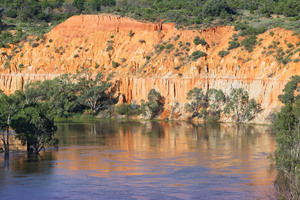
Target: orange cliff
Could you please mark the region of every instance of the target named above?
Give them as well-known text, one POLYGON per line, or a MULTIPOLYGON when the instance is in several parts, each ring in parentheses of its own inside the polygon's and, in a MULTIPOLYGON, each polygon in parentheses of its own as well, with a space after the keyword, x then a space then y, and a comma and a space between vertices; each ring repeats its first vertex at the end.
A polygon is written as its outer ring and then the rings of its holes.
POLYGON ((201 87, 205 89, 214 88, 221 89, 228 94, 232 88, 244 87, 249 93, 251 98, 255 98, 261 104, 263 111, 255 120, 255 122, 267 122, 269 114, 279 107, 278 96, 286 83, 292 75, 300 74, 300 62, 291 61, 285 65, 279 63, 275 57, 277 49, 270 47, 275 42, 279 41, 277 48, 282 48, 284 52, 288 51, 296 52, 291 56, 292 61, 299 58, 299 52, 295 51, 300 38, 291 31, 276 28, 258 36, 259 43, 251 53, 241 47, 231 50, 229 55, 222 58, 217 54, 222 50, 227 50, 229 42, 235 33, 233 27, 219 27, 202 30, 177 30, 173 24, 145 23, 128 18, 111 15, 81 15, 72 17, 56 27, 46 35, 46 39, 39 41, 38 47, 32 47, 36 41, 30 41, 23 43, 19 46, 8 49, 0 49, 0 88, 7 93, 11 93, 18 89, 23 89, 24 85, 31 81, 50 79, 64 73, 73 73, 84 68, 90 68, 94 73, 101 72, 105 74, 115 72, 114 80, 118 87, 118 94, 122 94, 124 101, 129 102, 133 100, 138 102, 142 99, 147 99, 148 92, 153 88, 157 90, 165 97, 166 108, 170 108, 177 101, 183 105, 186 101, 186 93, 194 87, 201 87), (207 55, 197 60, 191 58, 192 53, 197 50, 204 51, 207 55), (208 45, 194 45, 193 40, 197 34, 200 38, 204 38, 208 45), (163 44, 173 44, 159 52, 158 47, 163 44), (114 68, 112 62, 117 62, 121 65, 114 68), (292 48, 288 48, 288 43, 293 44, 292 48), (270 31, 275 32, 272 37, 270 31))

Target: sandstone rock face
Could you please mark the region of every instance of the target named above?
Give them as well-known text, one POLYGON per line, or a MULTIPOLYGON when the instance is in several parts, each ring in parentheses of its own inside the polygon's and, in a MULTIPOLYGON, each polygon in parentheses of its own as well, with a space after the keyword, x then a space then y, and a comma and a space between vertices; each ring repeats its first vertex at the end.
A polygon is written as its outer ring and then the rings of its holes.
POLYGON ((251 98, 255 98, 261 104, 263 111, 253 122, 267 123, 269 114, 280 107, 277 96, 281 93, 284 86, 292 75, 300 74, 300 62, 291 61, 286 64, 279 63, 276 58, 276 52, 279 47, 285 52, 295 52, 291 57, 292 61, 298 58, 300 53, 296 51, 299 38, 293 32, 277 28, 258 36, 259 43, 251 53, 241 47, 231 50, 229 55, 222 58, 218 55, 219 51, 228 49, 228 43, 236 32, 233 27, 224 27, 210 28, 203 30, 177 30, 173 24, 147 23, 139 22, 135 20, 111 15, 82 15, 72 17, 56 27, 46 35, 46 40, 38 42, 39 47, 31 47, 34 42, 29 41, 16 48, 0 49, 0 89, 7 93, 11 93, 18 89, 23 89, 24 85, 31 81, 51 79, 64 73, 73 73, 84 68, 89 68, 95 74, 99 72, 106 74, 114 72, 114 79, 124 102, 139 101, 147 98, 148 92, 154 88, 160 92, 165 99, 167 109, 177 101, 182 105, 186 102, 186 93, 195 87, 200 87, 206 90, 210 88, 221 89, 228 94, 232 88, 244 87, 249 93, 251 98), (196 35, 205 39, 207 45, 196 45, 192 42, 196 35), (207 55, 196 60, 192 59, 192 53, 197 50, 205 52, 207 55), (113 61, 121 64, 116 68, 112 66, 113 61), (270 47, 275 42, 279 43, 276 48, 270 47), (273 36, 269 35, 271 31, 275 32, 273 36), (291 43, 293 47, 288 47, 287 43, 291 43), (162 45, 168 48, 160 50, 162 45), (133 35, 128 35, 131 30, 133 35))

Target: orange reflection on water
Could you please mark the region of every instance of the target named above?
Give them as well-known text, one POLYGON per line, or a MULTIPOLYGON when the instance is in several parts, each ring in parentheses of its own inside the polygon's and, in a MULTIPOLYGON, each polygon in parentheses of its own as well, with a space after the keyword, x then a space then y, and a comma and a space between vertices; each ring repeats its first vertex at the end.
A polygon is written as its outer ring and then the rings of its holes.
POLYGON ((264 126, 260 126, 254 127, 241 125, 239 126, 227 124, 203 124, 199 126, 188 123, 142 122, 134 122, 118 123, 113 121, 101 122, 103 123, 95 122, 82 125, 81 129, 67 125, 58 125, 61 126, 69 126, 63 128, 64 132, 64 137, 69 138, 64 145, 70 146, 62 149, 57 152, 57 160, 64 161, 56 163, 58 168, 64 168, 70 170, 87 170, 89 175, 94 176, 107 177, 113 174, 132 176, 134 175, 153 174, 163 174, 168 173, 163 170, 159 170, 161 165, 165 165, 172 166, 175 170, 180 169, 184 166, 195 166, 200 165, 210 169, 210 173, 217 174, 246 174, 251 181, 251 185, 266 185, 271 184, 276 172, 270 167, 270 163, 266 156, 274 151, 275 147, 275 143, 274 139, 268 132, 268 127, 264 126))

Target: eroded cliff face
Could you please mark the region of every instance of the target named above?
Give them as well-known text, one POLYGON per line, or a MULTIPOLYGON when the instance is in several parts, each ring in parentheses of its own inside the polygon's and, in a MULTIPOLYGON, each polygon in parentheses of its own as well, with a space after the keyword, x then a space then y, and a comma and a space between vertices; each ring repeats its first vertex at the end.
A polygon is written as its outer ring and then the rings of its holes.
MULTIPOLYGON (((222 58, 217 54, 222 50, 227 50, 228 43, 236 32, 230 27, 209 28, 205 30, 177 30, 173 24, 147 23, 138 22, 132 19, 109 15, 82 15, 72 17, 56 27, 47 35, 45 40, 25 42, 18 47, 12 47, 8 49, 0 49, 0 88, 8 94, 22 88, 30 81, 50 79, 64 73, 73 73, 84 68, 89 68, 95 73, 100 72, 107 74, 114 72, 114 79, 119 89, 118 94, 123 95, 123 101, 130 102, 134 100, 138 102, 142 99, 147 99, 148 92, 155 87, 165 98, 167 110, 178 101, 183 105, 186 101, 186 93, 195 87, 221 89, 227 93, 233 88, 244 87, 249 93, 251 98, 255 98, 261 104, 263 111, 255 120, 255 122, 267 122, 268 115, 279 107, 278 96, 286 83, 292 75, 300 74, 300 62, 292 61, 284 65, 279 63, 276 59, 276 50, 281 47, 283 52, 295 52, 300 39, 293 32, 281 29, 274 29, 267 32, 258 36, 259 43, 251 53, 241 47, 231 50, 229 55, 222 58), (205 52, 207 55, 196 60, 192 60, 192 53, 197 50, 205 52), (193 40, 197 34, 200 38, 204 38, 208 45, 194 45, 193 40), (165 50, 159 50, 159 45, 168 46, 165 50), (121 65, 114 68, 112 62, 116 62, 121 65), (32 47, 34 43, 39 43, 38 47, 32 47), (276 42, 276 48, 269 47, 276 42), (291 43, 294 47, 288 47, 287 43, 291 43), (271 37, 270 31, 274 33, 271 37)), ((299 58, 299 51, 290 56, 292 60, 299 58)), ((240 36, 239 41, 243 40, 240 36)))

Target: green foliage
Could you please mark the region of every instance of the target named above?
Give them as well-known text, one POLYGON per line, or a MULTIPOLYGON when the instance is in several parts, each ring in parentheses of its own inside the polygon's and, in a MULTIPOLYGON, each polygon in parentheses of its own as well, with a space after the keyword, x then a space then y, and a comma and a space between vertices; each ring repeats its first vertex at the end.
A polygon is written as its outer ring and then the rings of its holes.
POLYGON ((43 105, 38 105, 30 106, 26 107, 18 112, 12 119, 12 127, 16 133, 16 137, 23 143, 23 145, 27 144, 27 151, 37 154, 43 149, 45 145, 51 142, 57 129, 54 123, 54 119, 47 116, 48 108, 43 105))
POLYGON ((251 35, 251 36, 247 38, 242 41, 242 44, 246 50, 250 52, 253 51, 254 48, 257 42, 256 39, 257 39, 256 35, 251 35))
MULTIPOLYGON (((22 1, 16 0, 9 1, 3 0, 0 4, 6 21, 13 21, 12 26, 8 26, 0 22, 1 29, 13 28, 14 24, 19 27, 25 25, 19 22, 25 22, 26 30, 32 30, 34 35, 44 34, 48 30, 49 24, 56 24, 69 17, 80 13, 89 14, 93 14, 98 11, 118 14, 122 16, 127 16, 141 20, 158 21, 162 19, 167 22, 176 22, 178 28, 183 28, 181 25, 189 26, 195 24, 197 25, 189 28, 199 28, 203 26, 196 26, 201 23, 206 27, 205 23, 218 18, 221 20, 214 22, 215 26, 219 23, 223 25, 231 22, 234 18, 236 14, 243 14, 237 12, 238 9, 243 10, 250 10, 253 14, 255 9, 257 13, 262 13, 268 16, 273 13, 278 14, 282 14, 292 18, 285 20, 283 26, 286 28, 297 28, 297 20, 299 20, 300 6, 297 0, 280 0, 264 2, 265 1, 257 1, 247 2, 243 0, 228 1, 224 0, 214 1, 216 0, 190 0, 188 3, 184 0, 173 1, 167 0, 150 0, 146 2, 142 0, 130 1, 119 1, 117 5, 115 0, 74 0, 66 2, 63 0, 48 1, 26 0, 22 1)), ((259 34, 259 28, 255 25, 250 24, 240 33, 243 35, 259 34)), ((259 27, 275 27, 279 19, 266 18, 265 21, 270 21, 266 24, 259 27)), ((239 15, 247 19, 248 23, 252 18, 257 16, 239 15)), ((175 35, 174 40, 180 39, 175 35)))
POLYGON ((276 146, 277 148, 274 155, 276 166, 284 172, 284 177, 288 178, 288 182, 284 184, 289 187, 285 187, 285 192, 280 189, 280 193, 287 195, 289 199, 297 199, 300 194, 299 186, 300 174, 300 120, 300 107, 299 90, 300 76, 293 76, 289 82, 286 85, 283 91, 283 95, 279 95, 279 99, 284 105, 281 109, 277 114, 275 121, 273 123, 274 130, 276 131, 276 146))
POLYGON ((225 97, 224 93, 220 90, 214 89, 210 89, 204 94, 202 89, 200 88, 196 88, 195 86, 195 88, 189 91, 187 95, 187 99, 190 102, 185 104, 185 110, 193 113, 192 118, 196 117, 211 121, 217 121, 221 118, 220 117, 222 111, 221 107, 224 105, 225 101, 225 97))
POLYGON ((12 123, 12 119, 22 108, 24 104, 23 100, 24 98, 23 94, 18 91, 13 94, 9 96, 1 92, 0 93, 0 139, 2 140, 4 148, 4 150, 7 154, 9 151, 9 142, 10 130, 12 123))
POLYGON ((208 43, 202 38, 201 40, 199 36, 196 36, 193 41, 195 45, 200 45, 198 44, 205 45, 208 43))
POLYGON ((135 33, 131 30, 130 29, 129 36, 130 38, 134 36, 135 33))
POLYGON ((223 50, 219 52, 218 55, 222 58, 228 55, 229 55, 230 52, 229 51, 225 51, 223 50))
POLYGON ((112 45, 108 45, 106 49, 107 52, 113 49, 112 45))
POLYGON ((12 18, 16 18, 18 15, 17 11, 13 9, 9 9, 5 11, 5 16, 12 18))
POLYGON ((32 46, 34 48, 38 47, 39 45, 39 43, 33 43, 32 46))
POLYGON ((71 117, 75 112, 80 112, 82 109, 78 101, 78 97, 76 93, 77 91, 76 85, 73 83, 75 80, 73 76, 66 74, 51 80, 46 80, 42 82, 37 82, 29 84, 25 88, 25 96, 27 104, 35 103, 40 102, 46 102, 49 106, 50 111, 52 115, 56 117, 63 118, 71 117))
POLYGON ((206 94, 208 107, 207 111, 208 115, 208 119, 212 121, 216 121, 220 119, 220 114, 221 116, 222 109, 221 109, 225 103, 226 97, 225 99, 225 95, 222 90, 213 89, 209 89, 206 94))
POLYGON ((294 47, 293 44, 289 43, 287 44, 288 48, 290 48, 294 47))
POLYGON ((234 40, 235 41, 229 41, 229 45, 228 50, 231 50, 239 47, 240 45, 238 41, 234 40))
POLYGON ((202 88, 199 88, 195 87, 187 93, 187 100, 191 101, 190 102, 185 104, 185 110, 193 113, 193 116, 191 117, 200 117, 200 110, 201 108, 204 109, 206 108, 206 98, 203 92, 202 88))
POLYGON ((239 123, 252 120, 255 116, 256 113, 260 112, 260 108, 259 106, 254 99, 249 99, 249 97, 248 92, 241 88, 237 88, 239 89, 232 89, 231 94, 230 92, 229 100, 224 109, 224 112, 229 115, 231 115, 231 118, 237 123, 239 123))
POLYGON ((112 67, 115 68, 119 67, 120 65, 118 62, 112 61, 112 67))
POLYGON ((192 54, 192 56, 193 60, 197 60, 198 58, 203 57, 207 55, 205 52, 199 51, 194 51, 192 54))
POLYGON ((164 47, 167 49, 172 49, 174 47, 173 44, 168 44, 164 47))
POLYGON ((139 106, 135 104, 128 104, 124 103, 116 107, 117 113, 121 115, 124 115, 128 117, 134 115, 139 115, 140 113, 139 106))
POLYGON ((112 93, 108 93, 108 88, 109 88, 113 85, 110 81, 110 77, 106 78, 106 80, 104 80, 103 74, 99 73, 98 73, 95 78, 90 78, 86 76, 83 76, 78 79, 78 83, 76 84, 76 88, 78 92, 78 102, 88 107, 93 113, 95 116, 100 110, 104 110, 108 108, 113 104, 115 103, 113 99, 111 97, 112 93))
POLYGON ((161 113, 164 109, 164 99, 159 92, 158 92, 154 89, 153 89, 149 91, 148 96, 148 102, 142 101, 141 107, 141 111, 143 115, 143 116, 147 117, 148 115, 149 119, 152 119, 161 113))
POLYGON ((73 1, 72 5, 81 11, 85 9, 84 8, 85 0, 73 0, 73 1))
POLYGON ((0 94, 0 138, 4 144, 5 152, 9 153, 9 140, 10 130, 14 130, 16 138, 20 139, 23 145, 27 144, 27 150, 37 154, 43 149, 45 144, 49 143, 53 138, 56 128, 54 124, 53 118, 50 117, 50 113, 49 111, 48 104, 44 102, 39 103, 31 101, 27 101, 26 94, 17 90, 15 93, 9 96, 5 94, 0 94))
POLYGON ((215 17, 224 16, 227 14, 234 14, 236 13, 232 7, 229 7, 231 6, 227 4, 226 0, 217 0, 219 1, 211 0, 207 0, 205 4, 203 5, 202 12, 203 16, 208 16, 215 17))
POLYGON ((235 24, 235 28, 236 32, 238 30, 242 31, 240 33, 241 36, 245 36, 256 35, 263 33, 267 30, 266 27, 262 27, 264 26, 257 28, 255 28, 243 22, 237 21, 235 24))
POLYGON ((296 101, 300 99, 300 94, 297 94, 296 91, 299 88, 300 78, 299 76, 292 76, 290 81, 286 84, 284 89, 283 90, 284 93, 281 95, 279 95, 279 100, 284 104, 294 104, 295 102, 296 101))

